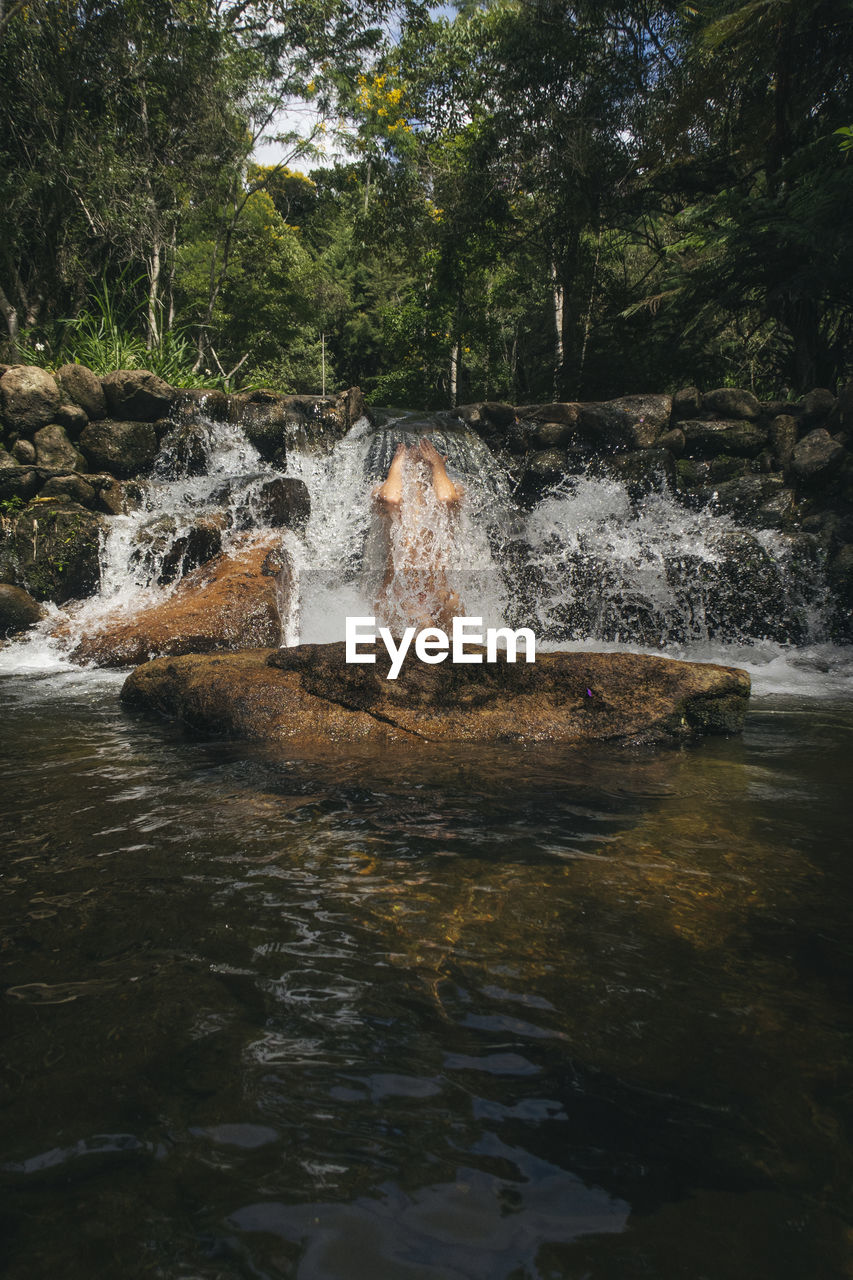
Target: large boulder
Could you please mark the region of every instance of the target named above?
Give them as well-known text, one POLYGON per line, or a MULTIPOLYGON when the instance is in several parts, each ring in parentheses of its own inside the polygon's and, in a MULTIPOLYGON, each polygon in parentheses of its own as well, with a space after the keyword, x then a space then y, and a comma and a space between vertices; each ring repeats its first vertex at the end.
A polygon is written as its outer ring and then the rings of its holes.
POLYGON ((277 538, 267 537, 248 541, 228 555, 222 555, 183 578, 172 595, 162 601, 131 613, 123 610, 107 616, 78 643, 72 658, 104 667, 120 667, 145 662, 156 655, 201 654, 279 644, 282 633, 278 599, 288 590, 289 564, 282 560, 277 538))
POLYGON ((119 370, 106 375, 101 381, 107 403, 108 411, 113 418, 127 421, 150 422, 166 417, 177 394, 176 390, 152 372, 147 370, 119 370))
POLYGON ((363 400, 357 387, 333 396, 285 395, 263 389, 251 392, 237 393, 230 397, 229 414, 231 420, 241 425, 247 437, 263 459, 282 469, 286 464, 287 447, 292 446, 302 450, 329 452, 346 433, 363 409, 363 400))
POLYGON ((833 393, 827 388, 815 388, 803 397, 799 406, 804 426, 811 426, 828 418, 836 407, 837 401, 833 393))
POLYGON ((684 421, 681 425, 685 436, 687 452, 701 458, 713 457, 721 453, 755 457, 766 447, 768 439, 767 430, 747 420, 719 420, 695 419, 684 421))
POLYGON ((631 395, 609 401, 578 405, 580 431, 597 451, 619 448, 635 449, 650 447, 669 426, 672 412, 672 397, 665 395, 631 395))
POLYGON ((101 381, 87 366, 76 363, 63 365, 57 372, 56 379, 64 396, 84 411, 88 419, 93 420, 104 419, 107 415, 107 403, 101 381))
POLYGON ((413 741, 524 741, 670 743, 700 734, 738 732, 743 725, 750 689, 749 675, 738 669, 631 654, 541 653, 535 662, 425 665, 411 656, 396 681, 386 679, 389 665, 383 647, 375 665, 347 664, 342 643, 207 657, 196 656, 152 662, 132 673, 122 689, 123 702, 177 716, 203 731, 264 740, 315 743, 395 738, 413 741))
POLYGON ((53 421, 60 404, 60 393, 54 378, 44 370, 36 366, 18 365, 8 369, 0 379, 0 404, 7 427, 23 435, 32 436, 33 432, 53 421))
POLYGON ((149 422, 135 421, 102 421, 90 423, 81 434, 79 445, 93 469, 107 471, 121 479, 132 478, 149 469, 157 456, 159 449, 157 433, 149 422))
POLYGON ((750 420, 759 417, 761 410, 761 404, 753 393, 745 389, 724 387, 709 391, 702 396, 701 411, 705 416, 726 419, 737 419, 750 420))
POLYGON ((42 467, 72 471, 86 470, 86 460, 72 443, 63 427, 54 423, 43 427, 34 434, 33 441, 38 466, 42 467))
POLYGON ((0 583, 0 636, 9 636, 22 632, 40 620, 44 615, 45 611, 33 598, 30 594, 21 588, 7 583, 0 583))
POLYGON ((38 498, 5 522, 0 541, 0 580, 23 587, 38 600, 60 603, 90 595, 100 583, 100 536, 105 518, 65 498, 38 498))
POLYGON ((803 437, 794 448, 792 453, 790 467, 794 475, 801 480, 808 481, 821 476, 841 460, 844 450, 841 444, 835 441, 825 428, 816 428, 803 437))

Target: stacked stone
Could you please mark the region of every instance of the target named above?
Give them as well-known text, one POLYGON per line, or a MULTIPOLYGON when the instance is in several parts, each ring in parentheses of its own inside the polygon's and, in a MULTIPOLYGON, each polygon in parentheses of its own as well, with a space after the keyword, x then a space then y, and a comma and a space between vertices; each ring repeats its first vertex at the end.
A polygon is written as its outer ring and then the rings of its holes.
POLYGON ((463 406, 457 413, 503 460, 523 500, 534 501, 551 485, 570 474, 614 475, 625 482, 636 499, 654 489, 665 489, 686 505, 727 513, 752 530, 776 530, 791 541, 791 549, 801 562, 824 568, 835 600, 832 628, 837 639, 853 638, 853 390, 851 383, 836 397, 828 389, 815 389, 798 401, 761 401, 747 389, 719 388, 704 393, 692 386, 674 394, 627 396, 604 402, 539 404, 519 407, 486 402, 463 406))
MULTIPOLYGON (((81 364, 67 364, 52 374, 36 366, 0 366, 0 636, 22 630, 42 615, 37 600, 61 603, 90 594, 99 586, 99 539, 110 518, 134 508, 141 500, 140 479, 150 474, 154 462, 176 474, 197 474, 206 468, 204 433, 198 419, 239 423, 264 460, 284 469, 288 444, 328 451, 366 410, 358 388, 333 396, 289 396, 266 390, 231 394, 206 390, 177 390, 148 370, 119 370, 101 378, 81 364)), ((303 528, 310 508, 307 491, 301 481, 280 477, 269 481, 260 492, 259 515, 270 526, 303 528)), ((204 521, 172 545, 173 556, 164 560, 162 582, 189 571, 219 551, 221 530, 204 521)), ((237 528, 246 527, 257 515, 255 507, 240 510, 239 495, 227 495, 237 528)), ((154 530, 150 538, 167 537, 175 530, 154 530)))

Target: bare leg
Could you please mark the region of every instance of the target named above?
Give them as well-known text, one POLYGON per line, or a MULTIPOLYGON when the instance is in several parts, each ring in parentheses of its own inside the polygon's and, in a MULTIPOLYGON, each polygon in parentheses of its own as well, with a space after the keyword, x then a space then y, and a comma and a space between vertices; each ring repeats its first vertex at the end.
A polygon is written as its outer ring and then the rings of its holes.
POLYGON ((437 450, 428 437, 423 437, 420 442, 419 447, 421 456, 431 467, 434 492, 439 501, 445 503, 458 503, 463 495, 463 490, 450 479, 446 469, 446 460, 437 450))

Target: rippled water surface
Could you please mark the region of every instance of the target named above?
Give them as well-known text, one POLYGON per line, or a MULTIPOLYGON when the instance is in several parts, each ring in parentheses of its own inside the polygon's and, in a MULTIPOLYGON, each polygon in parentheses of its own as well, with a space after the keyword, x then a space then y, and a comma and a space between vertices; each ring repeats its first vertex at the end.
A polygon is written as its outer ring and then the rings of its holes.
POLYGON ((850 702, 766 696, 755 701, 743 736, 670 751, 449 747, 304 756, 200 740, 120 709, 118 677, 64 673, 2 679, 2 910, 3 1258, 9 1277, 297 1277, 301 1280, 723 1280, 851 1275, 851 877, 848 803, 853 715, 850 702))

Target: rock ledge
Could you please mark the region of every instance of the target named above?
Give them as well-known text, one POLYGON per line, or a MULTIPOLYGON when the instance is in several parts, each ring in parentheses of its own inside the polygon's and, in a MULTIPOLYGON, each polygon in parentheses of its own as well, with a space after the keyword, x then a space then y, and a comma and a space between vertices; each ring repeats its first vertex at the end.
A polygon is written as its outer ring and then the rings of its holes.
POLYGON ((741 731, 751 690, 748 674, 740 669, 626 653, 553 652, 538 655, 536 663, 427 666, 410 657, 397 681, 386 681, 387 657, 378 654, 375 666, 345 664, 343 643, 157 659, 135 669, 121 689, 124 703, 177 717, 195 729, 231 737, 271 741, 362 741, 366 739, 445 741, 608 741, 637 744, 673 743, 700 735, 741 731))

